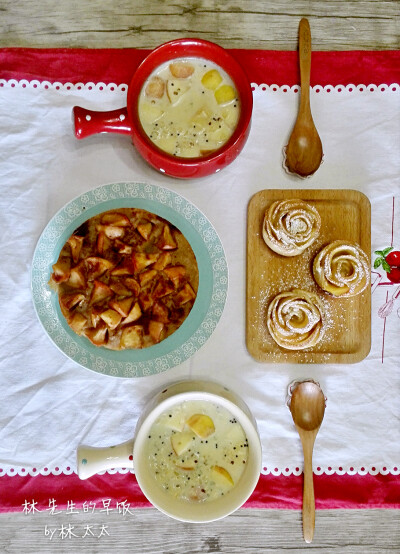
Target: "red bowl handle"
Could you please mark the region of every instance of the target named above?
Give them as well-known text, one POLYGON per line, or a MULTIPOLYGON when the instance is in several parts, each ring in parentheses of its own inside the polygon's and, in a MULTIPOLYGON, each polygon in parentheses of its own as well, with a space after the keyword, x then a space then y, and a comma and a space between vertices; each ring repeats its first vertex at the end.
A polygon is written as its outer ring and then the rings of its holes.
POLYGON ((126 107, 120 109, 109 111, 93 111, 77 106, 73 107, 73 119, 76 138, 81 139, 97 133, 115 133, 129 135, 132 133, 132 125, 126 107))

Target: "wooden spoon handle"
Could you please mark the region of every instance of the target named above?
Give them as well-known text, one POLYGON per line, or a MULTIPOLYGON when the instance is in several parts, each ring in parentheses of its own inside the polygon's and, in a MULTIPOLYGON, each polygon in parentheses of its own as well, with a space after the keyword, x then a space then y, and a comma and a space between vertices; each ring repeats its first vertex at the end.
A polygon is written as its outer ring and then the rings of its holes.
POLYGON ((305 542, 311 543, 313 539, 315 526, 315 501, 313 480, 312 459, 312 455, 314 440, 306 440, 303 442, 304 462, 304 474, 303 497, 302 519, 303 523, 303 534, 305 542))
POLYGON ((301 106, 309 106, 309 91, 310 83, 311 61, 311 34, 309 22, 306 18, 302 18, 299 25, 299 58, 300 72, 301 94, 301 106))

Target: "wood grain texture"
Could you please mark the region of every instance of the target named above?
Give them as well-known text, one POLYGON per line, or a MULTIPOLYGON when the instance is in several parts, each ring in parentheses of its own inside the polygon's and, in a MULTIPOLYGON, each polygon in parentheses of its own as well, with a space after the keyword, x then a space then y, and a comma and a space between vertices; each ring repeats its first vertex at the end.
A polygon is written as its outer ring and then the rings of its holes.
POLYGON ((257 361, 283 363, 354 363, 363 359, 369 352, 371 341, 371 295, 369 289, 352 298, 336 298, 322 292, 313 279, 311 269, 312 261, 320 249, 331 242, 338 239, 357 243, 370 258, 371 242, 370 229, 371 221, 369 200, 360 192, 353 190, 283 190, 275 189, 260 191, 253 196, 248 206, 247 251, 247 296, 246 341, 249 352, 257 361), (327 317, 327 329, 323 338, 314 348, 301 351, 288 351, 278 346, 269 334, 266 325, 266 313, 269 303, 278 293, 298 288, 317 293, 325 305, 327 317), (287 258, 273 252, 265 243, 261 235, 264 213, 274 201, 297 198, 309 203, 317 209, 321 217, 321 228, 319 236, 311 246, 298 256, 287 258))
MULTIPOLYGON (((138 554, 202 554, 209 553, 220 554, 265 554, 281 552, 300 552, 311 546, 304 543, 302 535, 301 512, 289 510, 262 510, 242 509, 223 520, 200 525, 176 522, 153 509, 139 509, 125 516, 115 513, 106 514, 97 512, 83 516, 63 513, 53 516, 44 513, 0 515, 0 552, 10 554, 48 554, 75 553, 83 551, 87 554, 108 554, 112 552, 138 554), (93 535, 99 535, 102 525, 106 525, 108 534, 101 537, 89 536, 82 538, 86 526, 92 526, 93 535), (59 529, 71 525, 76 537, 61 539, 59 529), (47 534, 50 530, 55 532, 52 539, 47 534)), ((316 526, 312 549, 314 554, 373 554, 398 553, 400 548, 400 519, 398 510, 362 510, 336 511, 324 510, 316 512, 316 526)))
POLYGON ((0 47, 11 46, 23 47, 152 48, 163 42, 181 37, 195 37, 211 40, 227 48, 254 48, 282 50, 295 50, 297 46, 298 26, 300 18, 305 15, 310 21, 314 50, 387 49, 396 49, 400 47, 399 30, 399 1, 379 0, 279 0, 274 2, 262 0, 218 2, 214 0, 176 0, 172 2, 157 0, 121 0, 107 3, 96 0, 61 2, 54 0, 20 0, 1 0, 0 47))

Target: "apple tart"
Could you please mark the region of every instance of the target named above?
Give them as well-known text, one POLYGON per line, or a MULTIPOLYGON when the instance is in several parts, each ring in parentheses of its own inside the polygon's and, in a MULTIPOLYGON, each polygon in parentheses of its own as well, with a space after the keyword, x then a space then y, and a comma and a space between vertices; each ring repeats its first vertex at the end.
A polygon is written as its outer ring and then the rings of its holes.
POLYGON ((164 340, 180 327, 190 312, 196 298, 198 286, 198 268, 194 252, 183 234, 167 220, 145 210, 133 208, 122 208, 101 213, 89 219, 74 232, 63 247, 57 261, 53 266, 49 285, 57 291, 61 312, 74 332, 85 337, 95 345, 115 350, 145 348, 164 340))
POLYGON ((319 234, 321 225, 321 218, 316 208, 299 199, 291 199, 274 202, 265 213, 263 222, 262 235, 265 242, 272 250, 281 255, 289 257, 299 255, 316 240, 319 234))
POLYGON ((286 291, 279 294, 272 300, 268 307, 267 316, 267 324, 270 334, 277 344, 283 348, 291 350, 301 350, 315 346, 323 337, 325 330, 325 312, 321 301, 318 296, 314 293, 299 289, 295 289, 291 291, 286 291))
POLYGON ((336 240, 329 244, 320 251, 315 258, 313 264, 313 274, 316 282, 323 290, 337 297, 349 297, 357 295, 364 291, 370 282, 370 276, 369 261, 367 256, 363 250, 356 244, 340 240, 336 240))

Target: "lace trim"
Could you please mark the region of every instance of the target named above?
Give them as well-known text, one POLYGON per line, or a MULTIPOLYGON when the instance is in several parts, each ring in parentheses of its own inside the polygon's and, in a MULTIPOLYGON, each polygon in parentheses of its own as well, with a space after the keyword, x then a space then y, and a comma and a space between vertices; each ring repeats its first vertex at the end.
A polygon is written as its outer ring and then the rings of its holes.
MULTIPOLYGON (((391 468, 384 466, 380 467, 374 466, 368 468, 364 466, 357 467, 353 466, 347 469, 340 467, 329 467, 324 469, 320 467, 314 467, 313 470, 316 475, 323 475, 321 474, 331 475, 335 474, 340 475, 380 475, 386 475, 390 474, 395 475, 400 475, 400 467, 396 466, 391 468)), ((12 468, 6 469, 0 468, 0 478, 6 476, 17 476, 60 475, 70 475, 77 472, 72 467, 68 466, 64 468, 56 467, 52 469, 46 468, 41 469, 33 468, 12 468)), ((300 466, 293 468, 286 467, 285 469, 274 468, 270 468, 263 466, 261 472, 264 475, 286 476, 295 475, 301 475, 304 470, 300 466)), ((98 473, 102 475, 106 473, 111 474, 125 474, 130 473, 134 474, 134 470, 128 469, 112 469, 98 473)))
MULTIPOLYGON (((0 79, 0 88, 24 88, 44 90, 53 89, 51 90, 70 91, 82 90, 112 92, 125 92, 129 89, 127 84, 113 84, 115 83, 106 84, 102 82, 74 83, 69 82, 65 83, 34 80, 31 81, 24 79, 19 80, 13 79, 8 80, 4 79, 0 79)), ((316 93, 325 92, 323 93, 339 92, 396 92, 400 90, 400 84, 394 83, 389 85, 385 84, 371 84, 367 85, 363 84, 356 85, 352 84, 344 85, 316 85, 310 88, 316 93)), ((250 83, 253 91, 258 90, 265 92, 269 91, 276 92, 292 92, 297 93, 301 90, 299 85, 290 86, 285 84, 281 86, 273 84, 269 85, 265 84, 250 83)))

